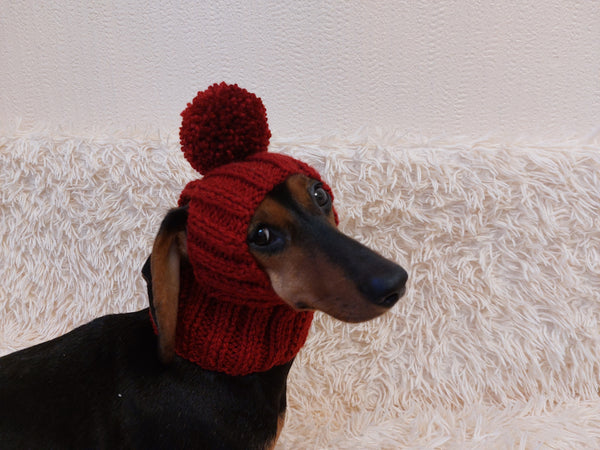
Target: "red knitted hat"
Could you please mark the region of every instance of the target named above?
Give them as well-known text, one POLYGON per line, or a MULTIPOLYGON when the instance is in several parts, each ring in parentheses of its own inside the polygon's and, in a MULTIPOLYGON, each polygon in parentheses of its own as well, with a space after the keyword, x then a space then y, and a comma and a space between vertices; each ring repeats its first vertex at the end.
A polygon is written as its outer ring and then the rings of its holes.
POLYGON ((312 320, 312 312, 297 312, 282 301, 272 289, 268 276, 257 264, 247 246, 247 230, 254 212, 266 194, 293 174, 304 174, 321 182, 319 174, 311 167, 291 157, 267 152, 270 136, 265 109, 260 98, 237 86, 223 83, 213 85, 198 94, 182 113, 183 119, 180 134, 182 149, 190 164, 204 176, 189 183, 181 194, 179 205, 188 205, 187 247, 191 270, 182 270, 176 344, 176 353, 208 369, 239 375, 266 370, 291 360, 304 343, 312 320))

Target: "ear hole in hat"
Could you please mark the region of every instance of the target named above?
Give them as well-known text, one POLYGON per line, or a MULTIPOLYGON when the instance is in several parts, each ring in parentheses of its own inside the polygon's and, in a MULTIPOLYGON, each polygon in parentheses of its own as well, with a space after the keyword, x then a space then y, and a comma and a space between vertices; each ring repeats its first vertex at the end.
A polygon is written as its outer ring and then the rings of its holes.
POLYGON ((172 362, 174 355, 179 294, 180 288, 180 274, 181 258, 187 258, 186 243, 187 239, 186 232, 188 205, 169 211, 162 222, 157 236, 154 242, 151 259, 152 288, 154 317, 158 331, 158 352, 160 360, 164 363, 172 362))

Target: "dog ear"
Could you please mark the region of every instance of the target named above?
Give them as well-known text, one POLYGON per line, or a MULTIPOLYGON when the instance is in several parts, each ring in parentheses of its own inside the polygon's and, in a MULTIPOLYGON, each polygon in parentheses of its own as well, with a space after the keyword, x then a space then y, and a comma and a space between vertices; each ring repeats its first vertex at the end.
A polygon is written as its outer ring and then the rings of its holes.
POLYGON ((186 226, 188 214, 188 205, 170 210, 162 221, 158 234, 154 242, 151 258, 152 294, 153 315, 158 331, 158 352, 160 360, 164 363, 170 363, 174 356, 179 293, 180 289, 180 272, 181 258, 187 258, 186 231, 186 226))

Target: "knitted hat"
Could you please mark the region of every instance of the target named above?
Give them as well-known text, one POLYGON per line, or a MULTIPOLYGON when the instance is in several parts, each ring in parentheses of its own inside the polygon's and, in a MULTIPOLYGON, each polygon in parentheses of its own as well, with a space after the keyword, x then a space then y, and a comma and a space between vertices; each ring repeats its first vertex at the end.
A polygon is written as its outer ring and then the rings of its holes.
MULTIPOLYGON (((190 164, 204 176, 191 182, 184 188, 179 201, 180 206, 188 205, 187 248, 191 269, 182 269, 175 351, 180 355, 208 369, 238 375, 267 370, 291 360, 304 343, 312 320, 312 312, 299 312, 287 305, 272 289, 269 278, 249 252, 247 237, 249 222, 266 194, 293 174, 304 174, 322 182, 318 173, 311 167, 291 157, 267 152, 270 136, 265 109, 260 98, 237 86, 223 83, 213 85, 198 94, 182 113, 183 119, 180 134, 182 149, 190 164)), ((329 187, 323 183, 326 190, 331 194, 329 187)))

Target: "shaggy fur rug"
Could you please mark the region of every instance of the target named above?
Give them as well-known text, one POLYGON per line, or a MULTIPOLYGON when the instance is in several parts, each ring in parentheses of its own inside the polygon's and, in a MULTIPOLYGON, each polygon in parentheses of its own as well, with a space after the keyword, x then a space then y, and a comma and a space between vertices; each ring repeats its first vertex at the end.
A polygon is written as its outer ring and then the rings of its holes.
MULTIPOLYGON (((309 339, 294 365, 289 382, 289 411, 278 449, 517 448, 600 448, 600 144, 528 145, 500 145, 493 142, 427 141, 393 135, 365 135, 346 139, 328 138, 321 141, 275 140, 271 150, 288 153, 315 166, 333 187, 342 230, 400 263, 410 273, 408 293, 390 313, 369 323, 348 325, 317 313, 309 339)), ((33 132, 0 136, 0 355, 51 338, 104 313, 136 310, 146 306, 145 285, 139 273, 163 215, 174 204, 184 184, 197 176, 185 161, 174 137, 132 139, 115 136, 88 138, 33 132)))

